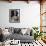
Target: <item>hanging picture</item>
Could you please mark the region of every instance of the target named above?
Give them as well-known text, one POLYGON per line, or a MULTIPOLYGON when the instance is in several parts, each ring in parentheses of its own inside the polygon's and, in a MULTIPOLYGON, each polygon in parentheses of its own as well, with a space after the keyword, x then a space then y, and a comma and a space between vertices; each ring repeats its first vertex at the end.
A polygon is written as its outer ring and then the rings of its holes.
POLYGON ((20 21, 20 9, 9 9, 9 22, 12 23, 19 23, 20 21))

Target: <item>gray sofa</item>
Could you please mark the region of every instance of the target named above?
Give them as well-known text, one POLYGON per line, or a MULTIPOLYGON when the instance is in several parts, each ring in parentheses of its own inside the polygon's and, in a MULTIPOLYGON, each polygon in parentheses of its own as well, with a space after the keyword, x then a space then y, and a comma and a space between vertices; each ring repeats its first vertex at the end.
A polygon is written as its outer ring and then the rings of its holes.
POLYGON ((23 35, 21 31, 21 29, 27 29, 25 28, 9 28, 9 30, 8 30, 11 34, 8 36, 4 36, 4 41, 8 39, 13 40, 13 39, 18 40, 20 40, 21 43, 30 43, 34 41, 34 37, 32 36, 32 31, 30 31, 31 36, 30 34, 29 36, 28 33, 26 33, 23 35))
POLYGON ((12 33, 9 37, 11 40, 15 39, 16 40, 20 40, 21 43, 28 43, 33 42, 34 39, 33 36, 25 35, 23 35, 15 33, 15 34, 12 35, 12 33))
MULTIPOLYGON (((23 35, 21 32, 21 29, 23 28, 14 28, 14 30, 12 31, 8 30, 13 33, 11 34, 7 37, 11 39, 9 40, 15 39, 16 40, 20 40, 21 43, 28 43, 33 42, 34 38, 33 35, 32 37, 32 30, 30 33, 31 35, 27 35, 29 34, 27 33, 23 35)), ((25 29, 24 27, 23 29, 25 29)))

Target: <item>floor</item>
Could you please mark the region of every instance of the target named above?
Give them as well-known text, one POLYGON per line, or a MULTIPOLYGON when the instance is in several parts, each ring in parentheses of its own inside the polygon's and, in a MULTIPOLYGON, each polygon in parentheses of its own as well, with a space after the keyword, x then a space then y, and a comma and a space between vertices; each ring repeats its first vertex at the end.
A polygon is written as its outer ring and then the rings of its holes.
MULTIPOLYGON (((6 46, 46 46, 45 42, 44 44, 42 40, 40 40, 36 41, 38 40, 34 41, 33 43, 21 43, 13 45, 7 44, 3 45, 6 46)), ((1 46, 1 45, 0 44, 0 46, 1 46)))
POLYGON ((33 43, 29 43, 21 44, 23 46, 46 46, 45 42, 44 44, 42 40, 40 40, 36 41, 38 40, 34 41, 33 43))

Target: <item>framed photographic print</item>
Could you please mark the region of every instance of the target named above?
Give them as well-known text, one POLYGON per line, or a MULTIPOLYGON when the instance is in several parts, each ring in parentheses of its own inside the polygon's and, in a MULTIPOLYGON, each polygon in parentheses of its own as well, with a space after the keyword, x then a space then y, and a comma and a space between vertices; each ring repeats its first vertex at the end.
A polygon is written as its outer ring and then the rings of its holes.
POLYGON ((19 23, 20 21, 20 9, 9 9, 9 22, 12 23, 19 23))

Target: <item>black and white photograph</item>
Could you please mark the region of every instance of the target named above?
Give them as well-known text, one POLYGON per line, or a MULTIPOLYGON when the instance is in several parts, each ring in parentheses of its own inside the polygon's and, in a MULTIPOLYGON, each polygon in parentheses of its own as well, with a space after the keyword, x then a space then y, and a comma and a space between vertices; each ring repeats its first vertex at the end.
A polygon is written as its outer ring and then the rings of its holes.
POLYGON ((9 9, 9 22, 12 23, 19 23, 20 21, 20 9, 9 9))

